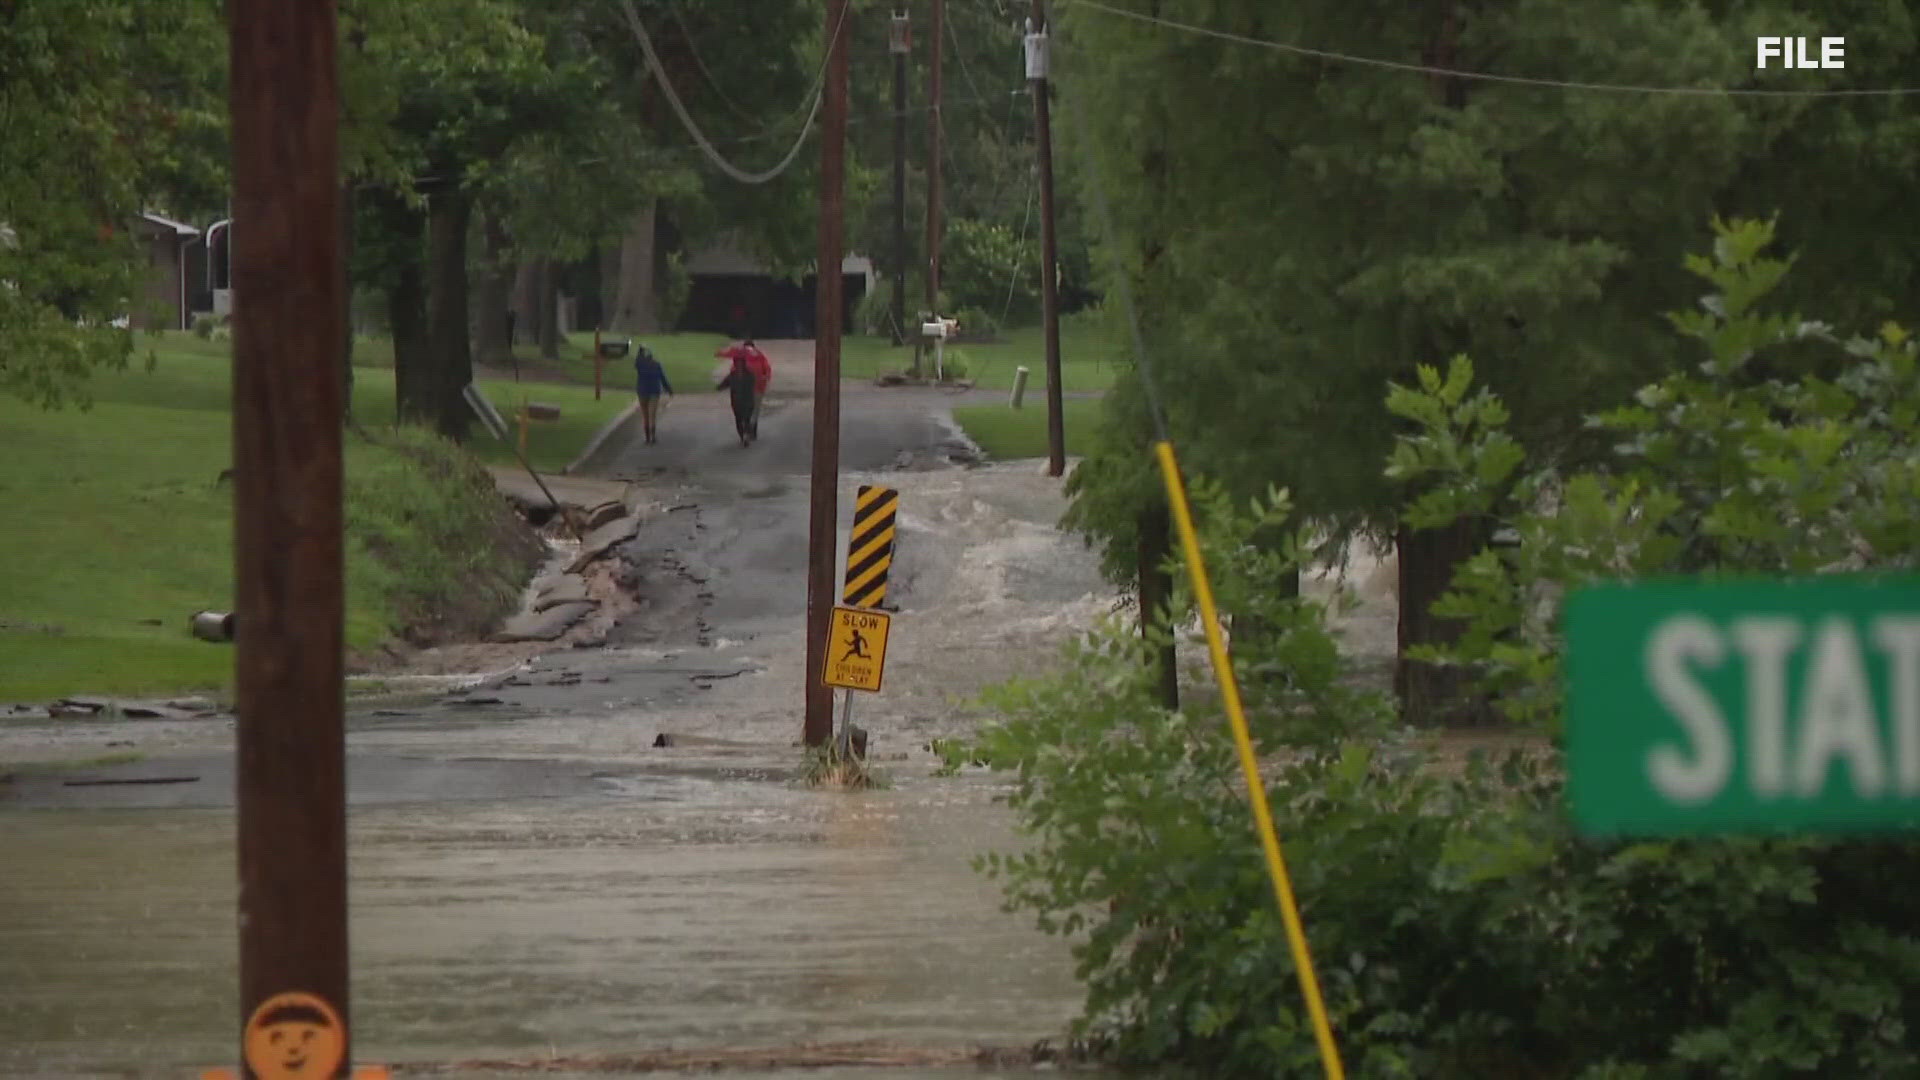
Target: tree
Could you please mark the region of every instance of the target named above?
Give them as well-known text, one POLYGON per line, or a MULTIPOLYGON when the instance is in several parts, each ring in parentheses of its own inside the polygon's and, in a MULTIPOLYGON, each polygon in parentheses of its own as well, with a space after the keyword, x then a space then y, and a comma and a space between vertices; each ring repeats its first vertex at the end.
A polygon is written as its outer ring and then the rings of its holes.
POLYGON ((580 111, 576 103, 594 101, 592 73, 576 63, 555 62, 546 39, 523 24, 520 6, 512 0, 462 0, 454 4, 420 5, 393 0, 361 0, 356 8, 360 81, 348 101, 359 128, 350 142, 382 191, 361 221, 383 235, 366 243, 361 269, 382 271, 395 335, 396 382, 402 415, 431 420, 448 438, 464 438, 470 418, 460 392, 471 378, 468 236, 476 200, 495 180, 499 165, 525 133, 565 131, 580 111), (419 241, 424 215, 425 253, 419 241))
MULTIPOLYGON (((1472 521, 1441 530, 1402 529, 1394 509, 1405 496, 1376 469, 1397 429, 1378 401, 1381 384, 1466 350, 1515 414, 1515 435, 1543 455, 1580 453, 1580 410, 1657 367, 1659 323, 1645 317, 1679 290, 1681 245, 1738 174, 1754 122, 1738 103, 1719 96, 1651 97, 1484 83, 1306 59, 1069 7, 1060 17, 1059 76, 1084 129, 1066 132, 1083 184, 1097 165, 1112 201, 1118 245, 1148 254, 1130 259, 1151 329, 1171 426, 1191 467, 1248 497, 1277 482, 1293 491, 1300 515, 1346 534, 1365 530, 1396 538, 1401 558, 1402 646, 1446 640, 1458 628, 1431 617, 1428 604, 1482 539, 1472 521)), ((1750 75, 1750 43, 1700 9, 1632 2, 1589 11, 1555 0, 1401 7, 1357 19, 1350 3, 1159 0, 1156 15, 1249 36, 1410 63, 1612 83, 1711 84, 1750 75)), ((1409 716, 1472 718, 1445 707, 1456 686, 1444 671, 1403 658, 1396 681, 1409 716)))
POLYGON ((85 383, 94 369, 124 366, 134 349, 133 334, 110 326, 136 303, 143 256, 128 228, 140 211, 201 201, 219 187, 224 54, 209 64, 200 43, 217 35, 217 7, 205 0, 153 7, 128 0, 12 0, 0 4, 0 127, 7 145, 0 157, 0 391, 50 408, 87 400, 85 383))

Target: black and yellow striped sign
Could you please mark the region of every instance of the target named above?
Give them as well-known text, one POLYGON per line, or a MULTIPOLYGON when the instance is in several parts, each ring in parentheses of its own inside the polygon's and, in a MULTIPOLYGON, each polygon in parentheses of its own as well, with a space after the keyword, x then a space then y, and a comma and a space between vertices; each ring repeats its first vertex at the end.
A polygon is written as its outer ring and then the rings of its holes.
POLYGON ((862 485, 857 489, 843 594, 843 603, 850 607, 870 608, 880 605, 885 600, 888 572, 892 558, 896 530, 897 490, 876 485, 862 485))

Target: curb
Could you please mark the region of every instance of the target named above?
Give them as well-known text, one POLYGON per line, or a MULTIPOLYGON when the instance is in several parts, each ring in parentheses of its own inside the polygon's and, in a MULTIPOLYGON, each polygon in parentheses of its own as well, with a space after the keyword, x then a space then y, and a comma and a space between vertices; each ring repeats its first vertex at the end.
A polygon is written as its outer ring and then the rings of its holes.
POLYGON ((561 471, 561 475, 571 475, 596 453, 610 436, 630 419, 637 410, 638 401, 630 401, 624 410, 617 414, 601 427, 589 441, 579 456, 561 471))

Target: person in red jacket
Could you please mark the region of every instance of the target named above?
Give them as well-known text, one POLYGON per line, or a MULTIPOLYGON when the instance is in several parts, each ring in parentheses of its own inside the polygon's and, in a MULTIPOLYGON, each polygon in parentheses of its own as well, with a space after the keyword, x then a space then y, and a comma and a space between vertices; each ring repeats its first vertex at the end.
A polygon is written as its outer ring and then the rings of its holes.
POLYGON ((765 353, 758 349, 751 338, 742 338, 741 344, 724 347, 716 352, 716 357, 728 359, 732 364, 731 378, 736 374, 744 374, 743 382, 750 378, 754 394, 741 432, 744 441, 757 438, 757 423, 763 401, 771 380, 771 364, 765 353))

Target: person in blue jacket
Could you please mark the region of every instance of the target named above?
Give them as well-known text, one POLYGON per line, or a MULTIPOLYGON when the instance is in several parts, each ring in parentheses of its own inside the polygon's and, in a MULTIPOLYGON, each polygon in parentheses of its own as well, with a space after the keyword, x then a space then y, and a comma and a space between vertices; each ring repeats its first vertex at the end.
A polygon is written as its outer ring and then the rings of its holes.
POLYGON ((637 381, 636 390, 643 424, 645 445, 657 444, 657 424, 661 394, 672 396, 674 392, 662 365, 646 346, 640 344, 636 351, 635 364, 637 381))

